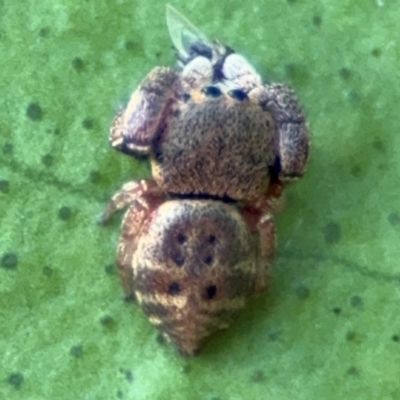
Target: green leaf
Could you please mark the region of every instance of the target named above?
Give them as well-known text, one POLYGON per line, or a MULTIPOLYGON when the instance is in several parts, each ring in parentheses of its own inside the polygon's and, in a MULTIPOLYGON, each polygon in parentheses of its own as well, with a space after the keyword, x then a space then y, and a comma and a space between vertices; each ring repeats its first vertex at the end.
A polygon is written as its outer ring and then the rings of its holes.
POLYGON ((119 217, 103 228, 95 223, 109 197, 126 181, 149 176, 148 166, 110 150, 106 139, 113 116, 148 71, 156 65, 173 65, 173 54, 165 19, 165 2, 44 0, 40 1, 0 0, 0 329, 0 399, 172 399, 176 400, 307 399, 400 399, 400 290, 399 115, 398 111, 400 54, 398 46, 400 12, 396 2, 345 0, 337 2, 283 1, 177 2, 173 4, 210 38, 216 37, 243 53, 267 79, 292 83, 304 105, 313 135, 312 158, 305 178, 288 189, 286 210, 277 217, 278 249, 270 290, 239 315, 230 329, 212 336, 200 356, 186 360, 161 340, 136 304, 124 303, 114 260, 119 231, 119 217))

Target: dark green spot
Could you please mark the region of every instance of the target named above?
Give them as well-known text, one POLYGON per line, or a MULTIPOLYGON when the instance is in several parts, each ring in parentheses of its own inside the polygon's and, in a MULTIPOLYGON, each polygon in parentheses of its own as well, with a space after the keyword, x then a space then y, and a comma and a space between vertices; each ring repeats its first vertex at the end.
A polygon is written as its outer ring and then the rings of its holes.
POLYGON ((50 277, 52 276, 54 271, 53 270, 52 268, 48 266, 44 266, 42 270, 44 275, 48 276, 46 277, 50 277))
POLYGON ((123 391, 122 390, 118 390, 117 393, 117 398, 119 399, 123 399, 124 395, 123 391))
POLYGON ((392 338, 392 341, 396 342, 400 342, 400 336, 396 334, 393 334, 391 340, 392 338))
MULTIPOLYGON (((140 55, 144 53, 143 42, 141 38, 136 34, 133 39, 129 38, 124 43, 124 47, 126 51, 130 52, 136 56, 140 55)), ((156 51, 155 56, 156 58, 160 57, 161 53, 156 51)))
POLYGON ((130 40, 126 40, 128 41, 125 41, 125 49, 129 51, 134 51, 136 48, 137 47, 134 41, 130 40))
POLYGON ((310 290, 306 286, 302 285, 296 288, 296 294, 300 300, 304 300, 308 298, 310 295, 310 290))
POLYGON ((158 344, 163 345, 166 343, 166 340, 164 336, 160 333, 158 333, 156 337, 156 340, 158 344))
POLYGON ((272 331, 268 333, 268 337, 271 342, 274 342, 278 340, 281 335, 281 332, 279 331, 272 331))
POLYGON ((131 383, 132 383, 134 379, 133 374, 130 370, 126 370, 125 372, 125 376, 128 382, 131 383))
POLYGON ((54 157, 52 155, 48 154, 46 154, 46 155, 42 157, 42 163, 47 167, 48 167, 52 166, 54 161, 54 157))
POLYGON ((381 171, 388 171, 388 167, 386 163, 382 162, 383 163, 379 163, 377 166, 378 170, 381 171))
POLYGON ((94 123, 93 119, 92 119, 88 117, 89 118, 85 118, 82 123, 82 127, 87 130, 91 130, 93 128, 94 124, 94 123))
POLYGON ((116 321, 110 316, 108 315, 104 315, 100 320, 101 325, 106 328, 110 330, 115 329, 117 324, 116 325, 116 321))
POLYGON ((358 165, 354 165, 351 169, 350 174, 356 178, 361 178, 363 175, 363 169, 358 165))
POLYGON ((72 215, 72 212, 70 208, 65 206, 61 207, 58 213, 59 218, 64 221, 70 219, 72 215))
POLYGON ((359 370, 354 366, 352 366, 348 368, 347 373, 348 375, 357 376, 359 375, 359 370))
POLYGON ((42 109, 38 103, 33 103, 29 104, 26 111, 26 115, 32 120, 34 121, 38 121, 42 120, 43 116, 43 112, 42 109))
POLYGON ((357 335, 354 331, 350 331, 348 332, 347 332, 346 336, 346 340, 350 342, 355 340, 357 336, 357 335))
POLYGON ((130 294, 128 294, 124 296, 124 301, 127 303, 131 303, 136 301, 135 295, 132 293, 130 294))
POLYGON ((357 103, 360 101, 360 97, 357 91, 354 90, 350 91, 350 92, 347 97, 350 103, 356 104, 357 103))
POLYGON ((285 65, 284 69, 285 73, 289 80, 296 82, 303 83, 309 80, 310 76, 309 68, 304 65, 300 64, 288 63, 290 64, 285 65))
POLYGON ((322 23, 322 17, 319 15, 314 15, 313 18, 313 23, 316 27, 320 27, 322 23))
POLYGON ((371 53, 373 56, 377 58, 381 56, 382 52, 381 49, 376 47, 376 48, 373 49, 371 53))
POLYGON ((90 172, 89 177, 90 182, 94 184, 98 184, 101 180, 101 175, 99 171, 95 170, 94 170, 90 172))
POLYGON ((50 128, 46 129, 46 133, 51 134, 59 135, 60 134, 60 130, 59 128, 49 129, 50 128))
POLYGON ((49 36, 50 30, 48 27, 44 27, 39 30, 39 36, 45 38, 49 36))
POLYGON ((375 138, 373 142, 372 143, 373 148, 379 152, 384 154, 386 151, 385 145, 383 141, 379 138, 375 138))
POLYGON ((284 68, 285 70, 286 75, 290 76, 294 75, 296 71, 296 67, 295 64, 289 63, 290 64, 286 64, 284 68))
POLYGON ((83 353, 83 349, 82 346, 78 345, 79 346, 72 346, 70 350, 70 355, 76 358, 78 358, 82 357, 83 353))
POLYGON ((350 298, 350 303, 352 307, 357 308, 361 308, 363 305, 363 301, 361 297, 356 295, 355 295, 350 298))
POLYGON ((265 381, 266 377, 265 378, 265 373, 261 370, 257 370, 252 374, 251 379, 251 381, 255 383, 260 383, 264 381, 265 381))
POLYGON ((339 74, 340 76, 343 80, 348 80, 352 77, 352 73, 351 73, 350 69, 343 67, 339 70, 339 74))
POLYGON ((72 66, 75 70, 80 72, 81 71, 84 69, 85 65, 83 60, 79 57, 75 57, 72 61, 72 66))
POLYGON ((17 268, 18 262, 18 258, 16 254, 14 253, 7 253, 5 254, 4 254, 1 260, 1 267, 8 270, 15 269, 17 268))
POLYGON ((18 372, 8 375, 7 382, 11 385, 16 389, 20 389, 24 381, 24 377, 22 373, 18 372))
POLYGON ((7 193, 9 192, 9 181, 5 180, 0 180, 0 192, 7 193))
POLYGON ((341 237, 341 228, 339 224, 334 222, 329 222, 325 227, 323 231, 324 231, 324 235, 326 243, 333 244, 337 243, 340 241, 341 237))
POLYGON ((333 310, 332 310, 335 315, 339 315, 341 312, 342 311, 340 307, 334 307, 333 310))
POLYGON ((400 217, 398 213, 394 212, 392 213, 390 213, 388 217, 388 222, 389 220, 390 225, 395 226, 400 224, 400 217))
POLYGON ((172 282, 169 287, 168 290, 168 294, 171 295, 178 295, 180 293, 181 289, 179 283, 175 282, 172 282))
POLYGON ((188 364, 187 364, 183 366, 183 373, 185 374, 189 374, 191 372, 192 368, 192 366, 188 364))
POLYGON ((117 269, 115 265, 116 264, 110 264, 105 267, 105 272, 110 275, 115 275, 117 273, 117 269))
POLYGON ((8 155, 13 153, 13 145, 10 143, 5 143, 3 147, 3 154, 4 154, 8 155))

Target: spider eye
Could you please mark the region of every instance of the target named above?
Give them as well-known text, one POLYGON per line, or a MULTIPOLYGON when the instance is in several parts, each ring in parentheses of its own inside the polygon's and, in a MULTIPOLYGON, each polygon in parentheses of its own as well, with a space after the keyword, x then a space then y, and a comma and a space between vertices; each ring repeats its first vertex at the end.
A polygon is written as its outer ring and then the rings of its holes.
POLYGON ((239 101, 243 101, 248 99, 248 97, 247 93, 240 89, 235 89, 228 92, 228 94, 233 98, 239 101))
POLYGON ((181 289, 180 284, 176 282, 172 282, 169 287, 168 290, 168 294, 172 295, 176 295, 180 293, 181 289))
POLYGON ((207 86, 202 90, 205 95, 212 97, 219 97, 222 93, 220 89, 218 87, 214 86, 207 86))

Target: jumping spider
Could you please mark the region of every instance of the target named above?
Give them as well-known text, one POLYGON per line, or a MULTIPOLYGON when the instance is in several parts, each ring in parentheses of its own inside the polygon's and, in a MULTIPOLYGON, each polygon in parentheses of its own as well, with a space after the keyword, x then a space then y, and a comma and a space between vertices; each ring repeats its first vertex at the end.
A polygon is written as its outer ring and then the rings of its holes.
POLYGON ((303 114, 292 91, 282 84, 264 84, 252 66, 241 56, 217 41, 210 41, 179 13, 169 6, 166 11, 169 30, 178 55, 180 71, 158 66, 152 70, 132 96, 126 108, 116 116, 110 134, 112 147, 130 155, 145 154, 150 156, 153 180, 126 183, 113 197, 103 215, 104 222, 117 210, 127 208, 122 224, 122 233, 117 252, 117 260, 126 297, 135 296, 152 323, 185 355, 192 355, 199 350, 205 338, 215 330, 226 327, 234 311, 242 307, 250 296, 266 288, 275 248, 275 233, 272 214, 278 206, 284 183, 303 174, 308 160, 309 137, 303 114))

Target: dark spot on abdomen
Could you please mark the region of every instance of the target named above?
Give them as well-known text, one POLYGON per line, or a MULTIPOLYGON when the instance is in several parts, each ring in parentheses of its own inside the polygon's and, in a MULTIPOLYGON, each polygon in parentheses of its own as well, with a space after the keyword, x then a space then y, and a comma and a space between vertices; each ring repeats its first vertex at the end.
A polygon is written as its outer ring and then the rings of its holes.
POLYGON ((173 258, 174 263, 179 267, 182 267, 184 264, 185 260, 184 256, 183 256, 179 254, 178 255, 174 255, 173 258))
POLYGON ((168 294, 172 295, 176 295, 180 293, 181 292, 181 288, 178 282, 172 282, 169 287, 168 290, 168 294))
POLYGON ((206 295, 208 300, 211 300, 216 296, 217 292, 217 287, 215 285, 211 285, 206 288, 206 295))

